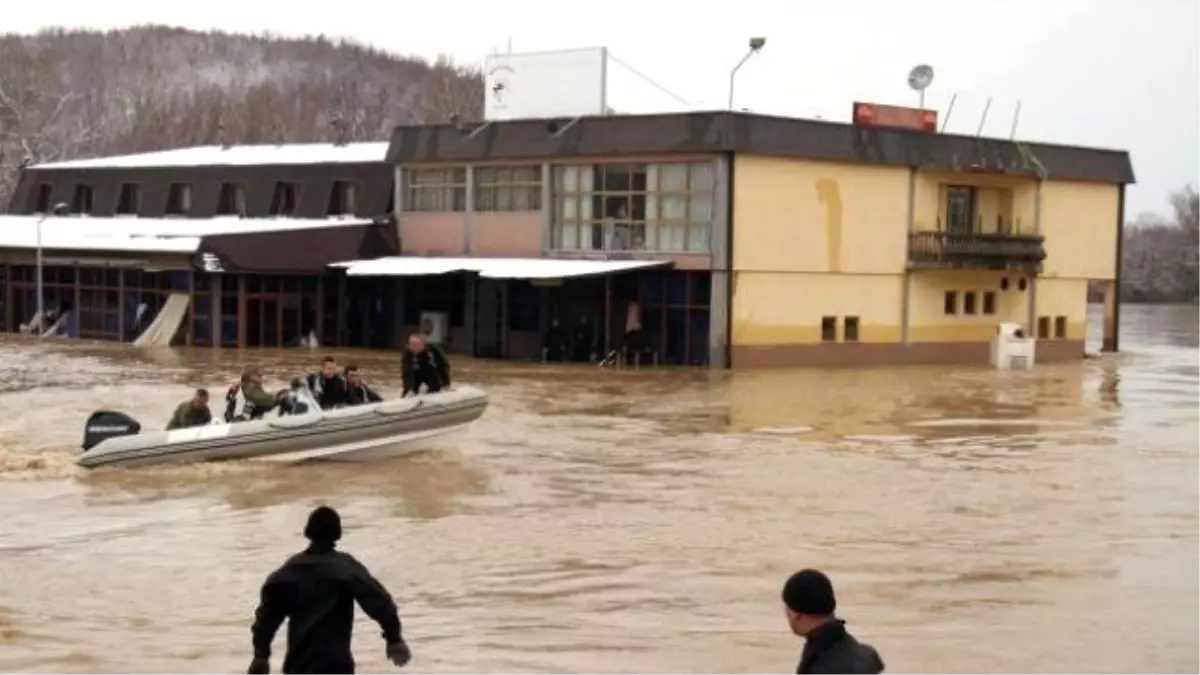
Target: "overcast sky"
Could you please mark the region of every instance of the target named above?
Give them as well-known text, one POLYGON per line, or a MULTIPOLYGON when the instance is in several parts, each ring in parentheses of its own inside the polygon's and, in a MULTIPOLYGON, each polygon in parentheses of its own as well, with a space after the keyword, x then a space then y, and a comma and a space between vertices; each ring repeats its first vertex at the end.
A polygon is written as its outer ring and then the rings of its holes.
MULTIPOLYGON (((511 41, 514 52, 601 46, 698 108, 724 108, 730 70, 745 52, 749 36, 766 36, 767 47, 738 73, 736 106, 759 112, 847 121, 854 99, 915 106, 918 97, 905 84, 909 67, 923 61, 934 66, 936 74, 925 103, 945 114, 951 95, 958 94, 947 131, 975 134, 988 96, 994 99, 983 134, 1008 137, 1017 101, 1022 101, 1018 138, 1130 150, 1139 183, 1128 193, 1128 216, 1145 211, 1167 212, 1167 194, 1185 184, 1200 184, 1200 4, 1195 0, 755 0, 704 2, 697 0, 610 0, 600 3, 477 0, 427 1, 316 0, 310 3, 257 0, 39 0, 35 3, 7 2, 0 16, 0 31, 28 32, 55 25, 109 28, 141 23, 164 23, 192 28, 350 37, 391 51, 434 57, 443 54, 474 64, 511 41)), ((639 85, 639 78, 612 67, 609 104, 627 113, 680 108, 680 103, 639 85)))

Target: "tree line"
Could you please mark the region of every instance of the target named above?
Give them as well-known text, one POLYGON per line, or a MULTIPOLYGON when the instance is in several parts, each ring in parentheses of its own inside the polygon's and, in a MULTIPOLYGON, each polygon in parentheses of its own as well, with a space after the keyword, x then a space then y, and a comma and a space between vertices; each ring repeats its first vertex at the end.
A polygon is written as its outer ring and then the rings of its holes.
POLYGON ((1120 296, 1124 302, 1171 303, 1197 302, 1200 279, 1197 262, 1200 249, 1200 203, 1195 189, 1188 186, 1171 195, 1172 215, 1168 220, 1157 216, 1144 216, 1126 225, 1123 239, 1120 296))
POLYGON ((145 26, 104 32, 84 30, 49 30, 34 35, 0 34, 0 206, 7 204, 22 163, 139 152, 194 145, 387 140, 396 124, 445 122, 454 114, 466 120, 482 118, 483 75, 476 69, 462 67, 443 57, 433 62, 398 56, 352 42, 321 37, 297 39, 145 26))

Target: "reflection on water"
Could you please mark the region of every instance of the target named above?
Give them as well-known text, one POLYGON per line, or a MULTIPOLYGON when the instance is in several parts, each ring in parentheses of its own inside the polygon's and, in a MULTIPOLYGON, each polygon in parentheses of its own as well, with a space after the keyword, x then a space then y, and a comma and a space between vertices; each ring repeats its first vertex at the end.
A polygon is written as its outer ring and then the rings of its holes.
MULTIPOLYGON (((278 466, 251 462, 84 473, 72 464, 86 414, 99 407, 119 407, 155 426, 198 384, 221 392, 248 358, 260 359, 279 384, 320 359, 320 352, 136 352, 127 346, 0 341, 0 671, 239 672, 249 656, 248 625, 261 577, 298 546, 306 510, 325 501, 344 511, 347 548, 370 564, 401 601, 419 672, 763 672, 793 669, 799 646, 782 628, 777 588, 799 565, 826 567, 839 585, 840 605, 858 634, 880 647, 891 671, 1197 671, 1197 580, 1197 309, 1132 307, 1123 315, 1123 354, 1016 374, 982 368, 917 368, 735 372, 673 371, 616 372, 461 360, 458 379, 488 388, 493 406, 458 446, 382 464, 278 466)), ((337 354, 360 364, 385 395, 397 392, 397 358, 384 354, 337 354)), ((387 670, 376 632, 363 618, 355 645, 363 671, 387 670)))

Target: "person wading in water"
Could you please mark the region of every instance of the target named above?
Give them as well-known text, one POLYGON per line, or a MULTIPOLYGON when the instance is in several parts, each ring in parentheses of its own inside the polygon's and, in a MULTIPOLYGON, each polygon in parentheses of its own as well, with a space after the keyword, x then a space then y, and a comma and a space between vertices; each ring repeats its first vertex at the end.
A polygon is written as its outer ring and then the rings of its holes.
POLYGON ((269 658, 273 638, 284 620, 288 620, 288 644, 282 673, 355 673, 351 644, 355 601, 382 628, 388 660, 401 668, 411 660, 411 652, 401 636, 401 624, 396 606, 389 592, 352 555, 334 550, 342 532, 340 516, 331 508, 321 505, 310 514, 304 533, 311 543, 306 550, 294 556, 267 578, 261 590, 261 599, 251 631, 254 655, 248 670, 249 675, 264 675, 270 672, 269 658))
POLYGON ((885 666, 877 651, 869 645, 859 642, 845 630, 845 622, 835 617, 836 601, 832 584, 826 575, 816 570, 806 569, 793 574, 784 585, 782 595, 787 621, 793 633, 804 638, 805 643, 797 670, 798 675, 813 673, 829 674, 872 675, 883 672, 885 666))

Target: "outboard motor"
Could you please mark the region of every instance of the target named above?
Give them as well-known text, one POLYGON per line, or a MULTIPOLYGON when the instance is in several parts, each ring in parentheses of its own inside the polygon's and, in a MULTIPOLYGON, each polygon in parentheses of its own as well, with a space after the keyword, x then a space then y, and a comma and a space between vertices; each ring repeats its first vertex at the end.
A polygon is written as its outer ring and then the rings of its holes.
POLYGON ((82 450, 87 451, 109 438, 139 434, 141 430, 141 425, 131 417, 121 412, 101 410, 91 414, 86 423, 82 450))

